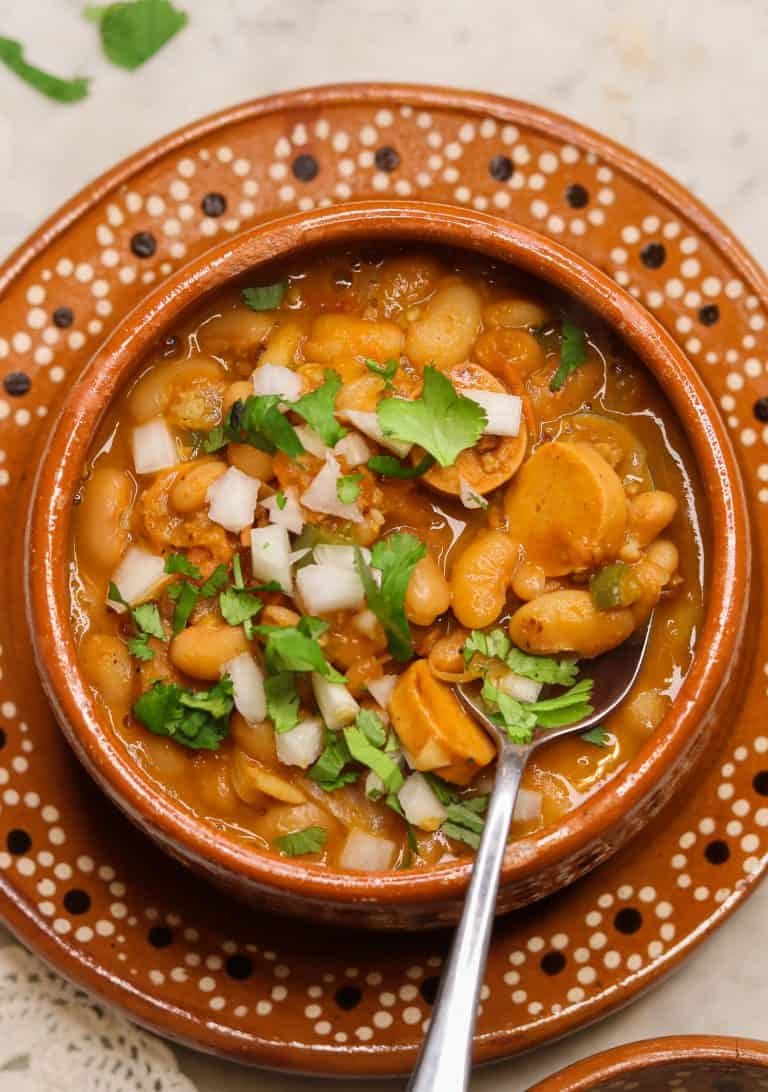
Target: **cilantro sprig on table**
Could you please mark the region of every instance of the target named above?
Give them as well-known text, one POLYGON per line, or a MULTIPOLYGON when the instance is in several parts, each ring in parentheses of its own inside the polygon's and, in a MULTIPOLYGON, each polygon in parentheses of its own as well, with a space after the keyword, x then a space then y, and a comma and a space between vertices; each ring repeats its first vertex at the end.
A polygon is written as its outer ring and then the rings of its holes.
POLYGON ((359 548, 355 547, 356 567, 362 581, 367 604, 379 620, 387 636, 389 651, 395 659, 403 661, 413 658, 413 644, 405 609, 405 598, 409 581, 414 568, 426 553, 426 547, 416 536, 400 532, 379 541, 372 547, 371 566, 381 572, 381 586, 377 583, 359 548))
POLYGON ((457 392, 448 378, 434 367, 428 366, 424 370, 423 390, 420 396, 413 400, 395 397, 382 399, 377 406, 378 421, 385 436, 401 441, 417 444, 434 457, 442 467, 451 466, 462 451, 473 446, 479 439, 487 422, 486 413, 477 403, 457 392))
POLYGON ((0 61, 29 85, 48 98, 61 103, 73 103, 81 100, 88 95, 89 79, 84 77, 68 79, 56 76, 26 61, 22 44, 12 38, 0 37, 0 61))
POLYGON ((550 382, 550 389, 553 393, 559 391, 564 385, 569 376, 581 366, 588 358, 585 332, 567 319, 562 325, 562 338, 560 358, 560 363, 550 382))
POLYGON ((174 7, 170 0, 122 0, 108 5, 87 6, 84 10, 84 16, 98 24, 103 51, 112 64, 134 71, 152 57, 169 41, 187 25, 188 18, 186 13, 174 7))

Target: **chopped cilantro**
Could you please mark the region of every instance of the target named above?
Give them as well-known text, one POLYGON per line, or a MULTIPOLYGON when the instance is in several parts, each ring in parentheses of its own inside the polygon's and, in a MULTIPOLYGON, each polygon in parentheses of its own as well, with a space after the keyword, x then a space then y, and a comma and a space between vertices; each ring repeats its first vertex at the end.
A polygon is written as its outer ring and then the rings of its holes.
POLYGON ((89 80, 81 77, 70 79, 57 77, 27 62, 24 58, 24 51, 20 42, 10 38, 0 36, 0 61, 30 86, 49 98, 62 103, 78 102, 87 96, 89 80))
POLYGON ((377 409, 378 419, 384 435, 395 439, 418 444, 432 454, 441 466, 451 466, 462 451, 473 446, 480 437, 487 422, 485 411, 474 401, 456 392, 449 379, 435 368, 429 366, 425 368, 422 394, 418 399, 387 398, 379 402, 377 409))
POLYGON ((512 743, 522 745, 530 743, 537 723, 537 717, 530 704, 522 703, 513 698, 497 688, 486 677, 482 690, 483 701, 499 709, 497 714, 490 714, 492 719, 504 727, 512 743))
POLYGON ((607 748, 609 744, 609 735, 604 727, 597 725, 579 736, 583 741, 602 748, 607 748))
POLYGON ((356 725, 344 729, 344 737, 351 756, 363 765, 374 771, 384 784, 385 790, 389 793, 397 793, 405 781, 402 774, 396 763, 379 748, 375 746, 361 728, 356 725))
POLYGON ((143 632, 127 641, 127 647, 130 654, 136 659, 147 662, 153 660, 155 653, 149 646, 149 634, 143 632))
POLYGON ((590 715, 594 710, 589 701, 593 685, 593 679, 585 678, 580 680, 566 691, 555 697, 531 703, 528 707, 535 712, 539 724, 543 727, 549 728, 558 727, 574 723, 590 715))
POLYGON ((284 510, 286 506, 287 500, 286 494, 280 489, 275 495, 276 503, 279 510, 284 510))
POLYGON ((294 402, 289 403, 291 410, 303 418, 306 422, 321 438, 331 448, 347 434, 347 430, 339 424, 334 415, 336 398, 342 383, 341 377, 335 371, 326 370, 323 384, 318 388, 304 395, 294 402))
POLYGON ((251 309, 257 311, 271 310, 279 307, 283 301, 288 289, 288 284, 287 280, 270 285, 251 287, 244 289, 241 294, 243 302, 251 309))
POLYGON ((479 834, 459 824, 447 820, 441 825, 440 830, 453 840, 460 841, 468 845, 476 851, 479 847, 481 838, 479 834))
POLYGON ((263 601, 246 590, 233 586, 221 592, 219 596, 219 608, 223 619, 232 626, 244 625, 246 636, 250 639, 253 635, 252 620, 261 610, 263 606, 263 601))
POLYGON ((403 532, 394 534, 375 544, 372 550, 372 566, 382 573, 381 587, 378 586, 359 548, 355 546, 355 554, 357 569, 364 587, 367 604, 382 625, 387 635, 389 651, 395 659, 405 661, 413 657, 413 645, 409 626, 405 611, 405 597, 410 577, 416 565, 426 553, 426 547, 414 536, 403 532))
POLYGON ((447 806, 447 813, 448 821, 466 828, 471 831, 477 834, 481 834, 484 826, 484 821, 480 814, 474 809, 467 806, 463 803, 453 803, 447 806))
POLYGON ((108 592, 108 599, 126 608, 137 630, 136 635, 128 640, 127 645, 130 654, 143 661, 151 661, 154 657, 154 652, 149 646, 149 637, 155 637, 163 641, 167 640, 165 632, 156 603, 144 603, 135 608, 131 608, 125 600, 114 582, 110 582, 108 592))
POLYGON ((360 490, 360 483, 363 476, 360 472, 355 474, 343 475, 337 479, 337 496, 340 502, 344 504, 352 504, 357 500, 360 490))
POLYGON ((326 735, 325 748, 317 760, 307 772, 307 776, 316 782, 326 791, 331 792, 356 781, 359 772, 345 769, 352 758, 344 736, 341 732, 334 732, 328 731, 326 735))
POLYGON ((84 11, 86 17, 98 23, 104 53, 113 64, 129 70, 136 70, 156 53, 188 23, 187 13, 175 8, 168 0, 122 0, 105 6, 89 6, 84 11))
POLYGON ((156 603, 145 603, 132 610, 131 614, 134 621, 141 633, 156 637, 161 640, 166 641, 166 635, 163 627, 158 608, 156 603))
POLYGON ((275 839, 275 844, 284 856, 300 856, 317 853, 326 845, 328 835, 325 827, 311 826, 301 830, 289 833, 275 839))
POLYGON ((513 646, 505 632, 499 628, 489 631, 473 630, 465 643, 463 651, 465 663, 469 664, 476 653, 488 658, 501 660, 512 671, 516 674, 544 684, 568 686, 574 682, 577 674, 577 661, 573 658, 556 659, 551 657, 530 655, 513 646))
POLYGON ((392 358, 387 360, 380 364, 380 363, 370 358, 365 358, 364 363, 368 370, 383 380, 387 386, 391 386, 392 381, 399 367, 399 360, 392 358))
POLYGON ((346 680, 327 660, 316 638, 327 628, 327 624, 318 619, 305 616, 300 621, 297 627, 284 627, 268 625, 255 626, 255 632, 265 639, 265 657, 268 670, 271 674, 284 671, 305 671, 316 672, 331 682, 342 683, 346 680))
POLYGON ((133 706, 133 711, 138 721, 156 735, 165 736, 190 749, 216 750, 229 730, 229 716, 233 707, 233 688, 229 676, 225 676, 208 691, 195 691, 184 689, 176 685, 156 681, 150 689, 144 692, 133 706))
POLYGON ((227 441, 226 430, 225 426, 220 424, 210 430, 200 444, 200 449, 205 453, 213 453, 218 451, 226 445, 227 441))
POLYGON ((197 603, 199 596, 198 589, 186 581, 182 581, 171 586, 168 590, 169 597, 175 601, 175 606, 172 624, 174 635, 182 631, 185 627, 197 603))
POLYGON ((223 427, 223 442, 232 441, 246 443, 273 455, 278 449, 293 459, 304 453, 304 448, 294 428, 278 407, 283 400, 277 395, 250 395, 244 400, 238 400, 230 409, 223 427))
POLYGON ((294 672, 288 671, 280 671, 267 677, 265 681, 265 690, 268 716, 272 719, 275 733, 279 734, 289 731, 298 723, 299 698, 296 688, 294 672))
POLYGON ((584 331, 569 321, 564 321, 562 329, 562 338, 560 358, 560 363, 550 383, 550 390, 555 393, 562 388, 570 375, 587 360, 586 338, 584 331))
POLYGON ((374 711, 367 709, 361 709, 357 716, 355 721, 356 727, 360 729, 368 740, 374 747, 386 750, 386 746, 388 737, 386 728, 380 717, 374 711))
POLYGON ((199 593, 201 598, 213 597, 228 581, 228 574, 226 566, 219 564, 205 581, 199 588, 199 593))
POLYGON ((406 464, 392 455, 375 455, 368 459, 366 467, 381 476, 406 480, 418 478, 434 465, 435 459, 431 454, 425 454, 421 460, 415 465, 406 464))
POLYGON ((187 558, 184 554, 176 553, 171 553, 166 557, 164 569, 165 573, 170 574, 180 573, 194 579, 201 579, 201 572, 199 567, 189 562, 187 558))

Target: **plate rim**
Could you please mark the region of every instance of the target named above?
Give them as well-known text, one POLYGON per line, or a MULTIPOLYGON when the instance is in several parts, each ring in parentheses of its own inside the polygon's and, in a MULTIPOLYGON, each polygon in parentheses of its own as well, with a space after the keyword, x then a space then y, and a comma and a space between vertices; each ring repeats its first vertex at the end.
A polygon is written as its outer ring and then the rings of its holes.
MULTIPOLYGON (((715 212, 663 170, 616 141, 551 110, 524 101, 479 91, 424 84, 362 81, 311 86, 247 100, 191 122, 137 150, 91 181, 49 216, 0 265, 0 297, 51 244, 115 190, 171 152, 223 128, 283 111, 334 105, 403 104, 488 115, 518 124, 560 141, 573 142, 627 174, 675 208, 684 207, 687 218, 740 273, 768 308, 768 275, 715 212)), ((131 997, 131 1006, 106 995, 112 976, 108 966, 51 931, 49 922, 24 902, 4 878, 0 882, 0 917, 10 930, 57 971, 143 1027, 173 1042, 254 1066, 315 1075, 330 1071, 317 1069, 317 1058, 327 1051, 337 1077, 392 1076, 403 1072, 416 1054, 414 1045, 391 1044, 384 1050, 379 1046, 347 1043, 344 1047, 283 1043, 251 1033, 246 1037, 212 1019, 204 1021, 120 978, 120 995, 131 997), (181 1033, 170 1026, 170 1019, 183 1028, 181 1033)), ((602 994, 565 1012, 536 1019, 538 1037, 524 1049, 535 1048, 598 1020, 630 1002, 669 974, 750 896, 768 869, 768 858, 761 867, 743 878, 727 899, 718 905, 703 923, 613 990, 621 996, 602 994)), ((475 1036, 476 1061, 502 1059, 510 1041, 510 1029, 498 1028, 475 1036)), ((527 1023, 513 1029, 516 1036, 526 1033, 527 1023)))

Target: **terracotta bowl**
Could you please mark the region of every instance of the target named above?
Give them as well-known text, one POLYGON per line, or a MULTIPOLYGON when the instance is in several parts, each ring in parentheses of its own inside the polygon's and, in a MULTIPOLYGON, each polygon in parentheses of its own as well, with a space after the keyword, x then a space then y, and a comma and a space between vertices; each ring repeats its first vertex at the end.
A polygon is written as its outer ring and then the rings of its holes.
POLYGON ((529 1092, 654 1092, 765 1092, 768 1088, 768 1042, 735 1038, 700 1036, 688 1036, 653 1039, 619 1047, 596 1055, 566 1068, 532 1087, 529 1092))
POLYGON ((260 906, 332 922, 376 928, 419 928, 451 924, 459 914, 471 867, 466 861, 417 872, 351 874, 269 855, 229 838, 161 792, 134 763, 99 708, 79 668, 70 622, 68 543, 73 499, 82 479, 91 440, 109 403, 126 385, 149 350, 189 306, 238 275, 315 245, 393 239, 455 245, 507 262, 570 293, 614 328, 656 377, 685 428, 702 477, 710 527, 706 615, 688 677, 663 722, 635 758, 589 800, 552 827, 509 845, 497 909, 503 913, 552 893, 605 860, 649 821, 670 797, 709 740, 735 677, 734 665, 744 632, 749 576, 749 536, 745 503, 733 451, 712 399, 686 358, 655 320, 608 277, 565 248, 536 233, 487 215, 439 205, 370 202, 290 217, 255 228, 210 251, 164 282, 122 322, 95 356, 68 397, 41 461, 28 524, 27 599, 39 669, 48 695, 69 742, 94 778, 131 819, 164 849, 237 896, 260 906))

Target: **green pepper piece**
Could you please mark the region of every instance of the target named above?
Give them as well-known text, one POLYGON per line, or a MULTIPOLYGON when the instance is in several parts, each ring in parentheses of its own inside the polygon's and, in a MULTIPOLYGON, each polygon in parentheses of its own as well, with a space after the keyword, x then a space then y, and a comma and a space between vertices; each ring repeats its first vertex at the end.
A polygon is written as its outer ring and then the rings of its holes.
POLYGON ((609 610, 629 606, 640 597, 641 589, 635 574, 630 566, 622 562, 616 562, 602 568, 591 577, 590 584, 590 590, 594 604, 600 610, 609 610))

